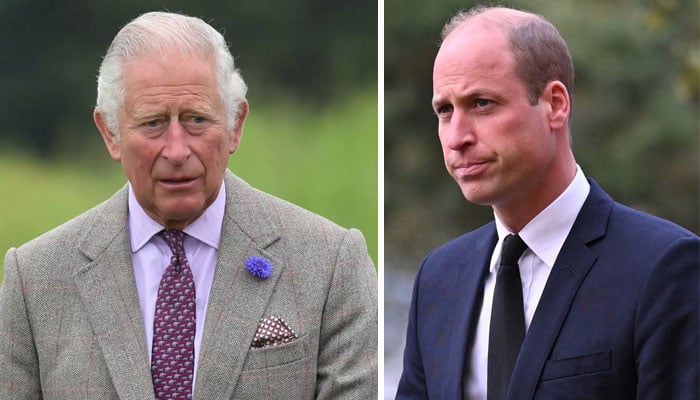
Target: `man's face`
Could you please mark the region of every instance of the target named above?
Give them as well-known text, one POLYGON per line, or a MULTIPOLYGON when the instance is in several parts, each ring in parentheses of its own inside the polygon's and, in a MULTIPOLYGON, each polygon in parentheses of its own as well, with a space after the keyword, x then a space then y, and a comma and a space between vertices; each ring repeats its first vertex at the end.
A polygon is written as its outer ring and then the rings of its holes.
POLYGON ((433 78, 433 107, 438 117, 438 130, 447 170, 459 185, 465 197, 473 203, 503 207, 507 207, 522 199, 537 195, 537 191, 545 186, 547 172, 553 165, 556 151, 555 138, 548 123, 546 102, 541 101, 536 105, 530 105, 525 86, 515 74, 513 58, 505 35, 497 29, 467 23, 450 34, 443 43, 435 60, 433 78))
POLYGON ((213 60, 194 56, 184 56, 178 52, 172 52, 161 58, 144 57, 126 63, 124 67, 125 99, 119 114, 120 135, 116 139, 107 129, 98 110, 94 116, 113 159, 120 161, 138 202, 152 218, 166 227, 180 229, 197 219, 215 199, 220 189, 229 154, 237 149, 248 103, 244 104, 233 132, 226 132, 226 118, 221 98, 218 92, 213 60))

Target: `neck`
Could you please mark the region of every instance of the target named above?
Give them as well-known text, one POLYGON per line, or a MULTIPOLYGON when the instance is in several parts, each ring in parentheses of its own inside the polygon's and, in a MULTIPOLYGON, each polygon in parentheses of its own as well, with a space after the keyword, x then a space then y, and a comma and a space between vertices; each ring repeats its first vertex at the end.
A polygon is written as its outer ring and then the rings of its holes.
POLYGON ((572 157, 571 161, 565 163, 558 168, 553 168, 551 173, 544 179, 540 185, 532 188, 526 193, 519 193, 513 196, 512 201, 492 205, 494 212, 510 232, 517 233, 521 230, 542 211, 561 195, 572 182, 576 174, 577 169, 575 161, 572 157))

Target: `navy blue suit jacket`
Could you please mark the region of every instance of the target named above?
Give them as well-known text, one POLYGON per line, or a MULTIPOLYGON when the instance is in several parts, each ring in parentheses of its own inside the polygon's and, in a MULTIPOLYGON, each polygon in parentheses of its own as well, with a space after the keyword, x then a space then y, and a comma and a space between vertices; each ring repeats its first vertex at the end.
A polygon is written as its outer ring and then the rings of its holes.
MULTIPOLYGON (((591 191, 560 252, 544 289, 515 366, 507 399, 698 399, 700 344, 699 325, 699 290, 700 238, 677 225, 617 204, 591 180, 591 191)), ((396 399, 463 399, 463 379, 483 295, 483 285, 497 237, 493 222, 433 250, 426 258, 416 277, 410 311, 402 377, 396 399)))

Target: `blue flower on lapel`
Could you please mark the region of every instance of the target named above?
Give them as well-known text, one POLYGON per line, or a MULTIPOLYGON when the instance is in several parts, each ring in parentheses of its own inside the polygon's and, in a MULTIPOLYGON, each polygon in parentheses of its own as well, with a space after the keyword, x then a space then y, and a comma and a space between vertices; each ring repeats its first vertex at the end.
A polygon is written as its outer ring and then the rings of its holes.
POLYGON ((271 276, 273 268, 269 260, 264 257, 258 256, 249 256, 246 261, 246 268, 248 272, 257 277, 261 279, 267 279, 271 276))

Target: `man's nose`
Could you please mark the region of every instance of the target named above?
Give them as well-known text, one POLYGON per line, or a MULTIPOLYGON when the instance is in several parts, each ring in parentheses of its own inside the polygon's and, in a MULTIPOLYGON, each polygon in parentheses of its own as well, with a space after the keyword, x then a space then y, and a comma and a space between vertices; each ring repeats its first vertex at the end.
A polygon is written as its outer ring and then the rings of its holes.
POLYGON ((175 164, 183 164, 188 159, 191 154, 191 151, 189 142, 190 138, 187 132, 183 127, 178 119, 175 116, 168 124, 168 126, 164 136, 166 142, 162 154, 164 158, 175 164))
POLYGON ((476 140, 475 133, 475 128, 473 118, 471 118, 465 113, 455 110, 448 124, 443 128, 447 130, 447 144, 450 149, 459 150, 465 146, 473 144, 476 140))

